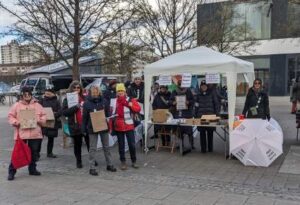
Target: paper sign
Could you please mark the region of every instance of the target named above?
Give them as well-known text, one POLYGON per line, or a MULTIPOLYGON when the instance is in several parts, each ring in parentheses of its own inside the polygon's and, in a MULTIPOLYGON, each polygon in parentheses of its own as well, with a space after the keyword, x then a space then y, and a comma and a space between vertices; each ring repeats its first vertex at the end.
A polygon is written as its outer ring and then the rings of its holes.
POLYGON ((165 86, 173 84, 172 83, 172 77, 170 76, 161 75, 160 77, 159 75, 159 85, 165 85, 165 86))
POLYGON ((219 84, 220 82, 220 74, 216 73, 208 73, 210 74, 206 74, 206 83, 209 84, 219 84))
POLYGON ((144 115, 144 104, 140 103, 137 103, 140 105, 141 109, 139 113, 142 115, 144 115))
POLYGON ((192 79, 192 75, 188 73, 186 73, 182 75, 182 78, 181 87, 186 88, 187 88, 191 87, 192 79))
POLYGON ((78 94, 77 92, 71 92, 73 93, 69 93, 65 94, 67 95, 68 108, 75 106, 79 103, 79 99, 78 94))
POLYGON ((110 101, 110 106, 112 113, 110 114, 115 114, 116 112, 116 100, 118 99, 114 98, 111 98, 110 101))
POLYGON ((34 109, 28 109, 24 110, 20 110, 19 114, 20 124, 21 129, 25 129, 36 128, 37 126, 37 122, 36 118, 35 111, 34 109))
POLYGON ((185 110, 187 109, 186 100, 186 96, 184 95, 180 96, 176 96, 176 109, 179 110, 185 110))
POLYGON ((90 114, 93 130, 94 132, 98 132, 103 131, 108 129, 107 123, 105 115, 104 110, 100 110, 102 111, 91 112, 90 114))

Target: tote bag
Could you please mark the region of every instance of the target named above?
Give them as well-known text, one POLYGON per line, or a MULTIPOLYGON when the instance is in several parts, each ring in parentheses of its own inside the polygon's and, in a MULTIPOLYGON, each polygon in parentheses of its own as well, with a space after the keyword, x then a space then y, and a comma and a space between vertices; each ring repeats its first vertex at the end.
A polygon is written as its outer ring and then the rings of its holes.
POLYGON ((31 150, 27 144, 20 138, 19 133, 18 131, 17 134, 17 139, 16 139, 12 154, 12 159, 11 157, 12 164, 15 169, 18 169, 25 166, 29 165, 31 162, 31 150))

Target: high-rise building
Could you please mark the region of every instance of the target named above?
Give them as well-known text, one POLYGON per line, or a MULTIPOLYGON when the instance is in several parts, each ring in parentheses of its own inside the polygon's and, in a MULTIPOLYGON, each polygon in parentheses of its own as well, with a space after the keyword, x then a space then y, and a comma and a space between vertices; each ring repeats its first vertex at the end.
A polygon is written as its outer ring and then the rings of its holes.
POLYGON ((1 46, 1 63, 4 64, 10 64, 29 63, 34 63, 40 60, 41 58, 40 53, 39 55, 37 51, 33 46, 27 45, 21 45, 16 41, 14 40, 12 41, 6 45, 1 46))
MULTIPOLYGON (((227 29, 222 31, 229 33, 234 29, 238 29, 238 35, 227 35, 227 38, 220 39, 232 42, 234 46, 238 42, 254 41, 252 46, 242 48, 238 53, 231 53, 235 56, 254 63, 256 76, 262 79, 264 84, 270 95, 276 96, 280 96, 289 94, 291 84, 292 80, 300 76, 300 0, 234 0, 228 1, 210 0, 203 4, 199 4, 197 9, 198 39, 198 45, 207 45, 212 36, 220 31, 216 29, 216 25, 224 22, 224 14, 228 10, 223 10, 225 7, 230 8, 232 13, 228 13, 232 18, 227 29), (204 28, 208 31, 207 35, 202 34, 204 28), (235 27, 235 25, 243 25, 239 27, 235 27)), ((217 40, 224 36, 219 35, 217 40)))

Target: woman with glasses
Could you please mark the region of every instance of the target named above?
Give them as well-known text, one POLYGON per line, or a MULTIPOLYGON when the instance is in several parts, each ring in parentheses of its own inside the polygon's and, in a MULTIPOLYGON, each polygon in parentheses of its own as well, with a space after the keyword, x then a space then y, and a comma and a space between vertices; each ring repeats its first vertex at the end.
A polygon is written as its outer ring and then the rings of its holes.
POLYGON ((256 79, 254 80, 253 87, 250 88, 247 95, 243 111, 243 115, 247 118, 258 118, 270 120, 270 116, 269 101, 268 94, 263 90, 262 83, 261 79, 256 79))
MULTIPOLYGON (((39 104, 37 100, 32 97, 32 88, 28 87, 23 87, 21 93, 22 99, 15 103, 11 108, 8 115, 8 121, 15 129, 14 139, 17 140, 17 134, 19 134, 19 137, 27 143, 31 151, 31 162, 28 167, 29 175, 40 176, 41 174, 36 168, 36 163, 39 157, 40 145, 43 137, 42 132, 41 126, 46 122, 46 114, 44 111, 43 107, 39 104), (35 128, 23 129, 20 126, 20 122, 21 120, 19 115, 22 110, 30 110, 34 110, 36 118, 37 125, 35 128)), ((12 163, 9 166, 9 171, 8 180, 13 180, 16 173, 16 169, 14 167, 12 163)))
POLYGON ((79 81, 73 81, 70 85, 68 91, 70 93, 76 92, 78 95, 78 104, 74 106, 70 107, 68 107, 68 99, 66 98, 64 99, 63 104, 63 114, 67 119, 68 124, 71 137, 74 139, 74 153, 76 158, 76 162, 77 168, 82 168, 82 159, 81 155, 82 139, 84 137, 87 147, 88 151, 89 149, 89 137, 81 132, 82 120, 82 108, 84 101, 83 90, 81 85, 79 81))

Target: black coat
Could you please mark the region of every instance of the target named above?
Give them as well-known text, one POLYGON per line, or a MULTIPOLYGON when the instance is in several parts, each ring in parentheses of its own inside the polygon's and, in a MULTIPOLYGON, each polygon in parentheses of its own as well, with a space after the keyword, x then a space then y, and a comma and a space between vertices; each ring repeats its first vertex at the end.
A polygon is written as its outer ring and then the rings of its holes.
POLYGON ((201 118, 202 115, 219 114, 220 110, 219 101, 217 95, 212 91, 208 90, 205 92, 200 91, 200 92, 201 93, 197 94, 195 102, 195 117, 197 118, 201 118))
POLYGON ((253 88, 250 88, 247 95, 246 100, 243 111, 243 115, 244 115, 248 118, 253 118, 270 119, 270 118, 269 99, 267 93, 262 90, 256 94, 253 88), (253 115, 250 109, 252 108, 250 107, 257 107, 257 115, 253 115))
POLYGON ((78 106, 74 106, 70 108, 68 108, 68 102, 66 97, 63 101, 62 109, 62 113, 67 119, 68 124, 70 133, 71 136, 80 135, 82 134, 81 130, 81 126, 79 124, 76 119, 76 112, 81 108, 78 106))
POLYGON ((179 92, 178 88, 177 90, 173 91, 170 98, 171 110, 172 114, 174 118, 174 119, 183 118, 192 118, 193 116, 193 115, 194 97, 190 89, 185 89, 187 90, 183 93, 185 94, 179 93, 179 92), (176 96, 180 96, 181 95, 185 95, 188 102, 188 109, 186 110, 182 110, 181 113, 183 113, 179 117, 180 111, 176 110, 176 105, 174 106, 173 104, 176 100, 176 96))
POLYGON ((99 110, 104 110, 105 112, 105 116, 108 117, 110 116, 110 108, 109 104, 104 98, 100 96, 100 97, 95 99, 89 96, 85 102, 84 101, 83 110, 83 115, 82 128, 82 133, 87 133, 92 134, 94 133, 90 116, 91 111, 92 112, 94 112, 94 110, 101 111, 99 110))
POLYGON ((169 92, 163 94, 159 92, 154 98, 154 100, 152 106, 153 110, 160 109, 169 109, 170 107, 170 101, 171 93, 169 92))
POLYGON ((138 102, 142 103, 143 105, 144 103, 144 84, 142 81, 141 83, 138 87, 135 83, 133 83, 128 87, 127 91, 128 97, 133 98, 137 98, 138 102))
POLYGON ((111 87, 108 87, 108 89, 104 91, 103 96, 108 103, 110 103, 110 100, 114 98, 117 98, 116 94, 116 90, 111 87))
POLYGON ((57 137, 58 133, 58 129, 61 127, 61 123, 59 117, 60 117, 62 113, 60 103, 57 98, 57 96, 56 96, 49 98, 50 97, 46 97, 42 98, 39 102, 43 107, 51 107, 53 111, 55 119, 55 124, 54 128, 42 128, 42 134, 48 137, 57 137))

